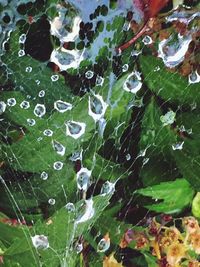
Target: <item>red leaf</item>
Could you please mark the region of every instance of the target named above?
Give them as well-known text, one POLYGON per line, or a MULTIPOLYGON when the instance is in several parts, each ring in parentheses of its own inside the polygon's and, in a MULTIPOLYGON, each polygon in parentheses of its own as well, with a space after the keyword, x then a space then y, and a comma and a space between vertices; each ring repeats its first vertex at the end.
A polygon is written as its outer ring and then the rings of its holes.
POLYGON ((148 18, 151 18, 156 16, 159 12, 169 1, 170 0, 149 0, 147 6, 146 15, 147 13, 148 18))

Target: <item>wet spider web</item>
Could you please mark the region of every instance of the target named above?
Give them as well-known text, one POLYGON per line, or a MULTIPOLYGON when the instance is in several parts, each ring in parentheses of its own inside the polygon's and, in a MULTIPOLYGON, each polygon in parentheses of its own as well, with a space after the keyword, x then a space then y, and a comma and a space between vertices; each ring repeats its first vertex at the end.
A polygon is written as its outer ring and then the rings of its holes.
MULTIPOLYGON (((31 227, 23 230, 34 260, 33 266, 78 266, 76 258, 83 249, 85 240, 91 243, 91 249, 102 253, 110 250, 110 240, 104 236, 109 229, 105 224, 112 223, 112 215, 118 222, 118 237, 115 242, 119 244, 119 239, 130 224, 137 225, 148 215, 148 210, 137 207, 138 218, 132 219, 131 202, 136 199, 132 195, 135 189, 141 186, 140 169, 151 168, 152 161, 159 159, 155 152, 162 141, 154 142, 163 130, 164 139, 169 135, 164 126, 174 124, 177 107, 170 106, 158 98, 157 103, 164 112, 159 114, 160 129, 150 144, 139 140, 142 127, 150 136, 155 129, 146 129, 145 122, 141 125, 145 105, 151 96, 143 82, 137 59, 138 55, 146 51, 146 46, 152 42, 151 37, 147 36, 143 39, 140 48, 121 55, 116 54, 115 48, 124 40, 131 35, 129 17, 138 23, 142 20, 142 14, 132 8, 129 2, 104 1, 101 3, 94 1, 72 1, 66 2, 46 1, 14 1, 2 3, 3 11, 1 18, 2 23, 1 56, 1 141, 2 152, 1 169, 1 210, 9 217, 17 220, 19 224, 26 224, 31 227), (63 240, 59 235, 62 230, 66 235, 63 240), (34 245, 38 250, 35 255, 32 246, 34 245), (59 223, 65 219, 64 226, 60 227, 59 223), (109 212, 104 211, 110 202, 109 212), (45 227, 45 221, 51 228, 45 227), (123 30, 119 33, 120 26, 123 30)), ((162 154, 160 166, 165 165, 161 178, 173 179, 180 175, 178 168, 168 158, 168 154, 162 154)), ((181 150, 184 143, 174 138, 170 146, 170 150, 181 150)), ((148 177, 144 175, 143 181, 148 185, 148 177)), ((114 242, 116 234, 114 230, 111 242, 114 242)), ((190 128, 181 130, 190 134, 190 128)), ((97 259, 93 264, 100 264, 97 259)))

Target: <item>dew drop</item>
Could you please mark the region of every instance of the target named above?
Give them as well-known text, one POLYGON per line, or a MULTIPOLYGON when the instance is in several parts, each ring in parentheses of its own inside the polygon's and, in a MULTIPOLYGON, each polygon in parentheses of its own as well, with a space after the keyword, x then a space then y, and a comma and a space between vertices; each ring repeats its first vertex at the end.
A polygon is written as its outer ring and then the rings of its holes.
POLYGON ((72 104, 65 102, 61 100, 56 100, 58 101, 54 102, 54 108, 58 111, 62 113, 66 112, 67 111, 72 109, 72 104))
POLYGON ((104 101, 102 97, 103 96, 97 95, 92 95, 94 96, 89 96, 89 109, 88 113, 95 121, 95 122, 97 121, 104 116, 105 113, 108 105, 104 101))
POLYGON ((184 140, 183 142, 179 142, 175 144, 172 145, 172 149, 175 150, 182 150, 183 148, 184 140))
POLYGON ((30 107, 30 103, 27 101, 25 100, 20 103, 20 107, 24 109, 28 109, 30 107))
POLYGON ((72 155, 69 159, 72 161, 82 160, 82 149, 81 151, 77 151, 72 154, 72 155))
POLYGON ((131 158, 131 155, 129 154, 126 155, 126 159, 128 162, 131 158))
POLYGON ((142 53, 142 51, 132 50, 131 55, 131 56, 136 57, 142 53))
POLYGON ((21 50, 18 51, 18 56, 21 57, 25 55, 25 51, 21 49, 21 50))
POLYGON ((92 79, 94 75, 94 72, 90 70, 89 70, 85 73, 85 77, 88 79, 92 79))
POLYGON ((82 243, 78 243, 74 246, 76 247, 74 248, 77 254, 81 253, 81 252, 83 249, 83 244, 82 243))
POLYGON ((53 131, 49 129, 45 129, 43 132, 44 135, 47 136, 52 136, 53 135, 53 131))
POLYGON ((115 183, 112 183, 108 181, 106 181, 103 185, 101 189, 101 195, 105 196, 106 195, 113 194, 115 190, 115 183))
POLYGON ((194 73, 193 71, 190 75, 189 73, 188 81, 189 79, 189 84, 199 83, 200 81, 200 76, 196 70, 194 73))
POLYGON ((110 239, 108 238, 102 238, 99 242, 97 246, 97 251, 100 252, 104 252, 108 250, 110 246, 110 239))
POLYGON ((55 205, 55 201, 56 203, 55 199, 51 198, 48 200, 48 203, 51 205, 55 205))
POLYGON ((90 181, 91 171, 86 168, 81 168, 77 174, 77 186, 79 190, 81 190, 86 191, 89 185, 90 181))
POLYGON ((14 98, 9 98, 7 101, 7 105, 10 106, 15 106, 16 104, 16 99, 14 98))
POLYGON ((41 179, 43 180, 47 180, 48 178, 48 173, 47 173, 43 171, 40 176, 41 179))
POLYGON ((4 113, 6 109, 6 103, 2 101, 0 101, 0 115, 4 113))
POLYGON ((21 34, 23 35, 20 35, 19 39, 19 43, 24 44, 26 40, 26 34, 21 34))
POLYGON ((44 116, 46 112, 46 107, 42 104, 37 104, 34 109, 34 112, 35 116, 40 117, 44 116))
POLYGON ((128 64, 124 64, 122 67, 122 72, 127 72, 129 67, 129 65, 128 64))
POLYGON ((74 137, 72 138, 77 139, 85 133, 86 124, 84 123, 72 121, 69 121, 65 123, 66 127, 66 135, 69 136, 74 137))
POLYGON ((65 207, 66 208, 68 212, 75 212, 75 205, 72 203, 70 202, 66 204, 65 207))
POLYGON ((144 44, 145 45, 153 44, 151 43, 153 42, 151 37, 149 36, 145 36, 142 41, 144 44))
POLYGON ((57 153, 58 154, 62 156, 66 153, 65 152, 66 148, 60 143, 54 140, 53 139, 52 144, 53 148, 57 153))
POLYGON ((27 120, 27 124, 30 126, 34 126, 36 122, 34 119, 32 119, 28 118, 27 120))
POLYGON ((39 85, 40 85, 40 80, 35 80, 36 84, 39 85))
POLYGON ((52 75, 51 78, 52 82, 54 82, 58 80, 59 79, 59 75, 52 75))
POLYGON ((104 82, 104 78, 100 76, 97 76, 96 79, 96 85, 98 86, 102 86, 104 82))
POLYGON ((47 236, 41 235, 36 235, 32 237, 31 237, 33 245, 36 249, 47 249, 49 246, 49 244, 47 236))
POLYGON ((131 73, 127 78, 123 85, 123 88, 124 90, 135 94, 136 93, 140 90, 142 86, 141 77, 139 72, 135 71, 136 72, 131 73))
POLYGON ((32 67, 28 66, 29 67, 26 67, 25 71, 29 73, 33 72, 32 71, 32 67))
POLYGON ((160 119, 163 124, 163 126, 170 125, 174 123, 175 121, 175 119, 176 113, 175 113, 172 111, 168 111, 166 114, 161 116, 160 119))
POLYGON ((54 162, 53 167, 55 170, 61 170, 63 167, 63 163, 60 161, 56 161, 58 162, 54 162))
POLYGON ((44 97, 45 95, 45 91, 43 90, 41 90, 38 94, 39 97, 44 97))
POLYGON ((82 223, 89 220, 90 219, 94 216, 95 211, 93 206, 93 202, 92 197, 91 199, 85 200, 85 209, 83 214, 77 218, 76 223, 77 224, 82 223))

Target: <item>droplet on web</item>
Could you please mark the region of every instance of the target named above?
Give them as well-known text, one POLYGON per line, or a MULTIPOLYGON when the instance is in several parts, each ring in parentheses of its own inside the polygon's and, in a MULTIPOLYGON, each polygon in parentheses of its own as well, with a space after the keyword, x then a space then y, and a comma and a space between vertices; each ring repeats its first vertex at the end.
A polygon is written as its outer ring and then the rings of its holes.
POLYGON ((142 41, 144 44, 145 45, 153 44, 151 43, 153 42, 151 37, 149 36, 145 36, 142 40, 142 41))
POLYGON ((19 39, 19 43, 24 44, 26 40, 26 34, 21 34, 23 35, 20 35, 19 39))
POLYGON ((39 85, 40 85, 40 80, 36 79, 38 80, 35 80, 36 84, 39 85))
POLYGON ((34 126, 36 123, 37 122, 33 119, 28 118, 27 120, 27 124, 30 126, 34 126))
POLYGON ((48 201, 49 204, 51 205, 55 205, 55 201, 56 202, 54 198, 50 198, 48 201))
POLYGON ((6 109, 6 103, 2 101, 0 101, 0 115, 4 113, 6 109))
POLYGON ((52 82, 54 82, 58 80, 59 79, 59 75, 52 75, 51 78, 52 82))
POLYGON ((140 51, 134 50, 131 51, 131 56, 136 57, 142 53, 141 49, 140 51))
POLYGON ((66 135, 69 136, 74 137, 72 138, 77 139, 85 133, 86 124, 84 123, 72 121, 69 121, 65 123, 66 127, 66 135))
POLYGON ((188 80, 189 78, 189 84, 199 83, 200 81, 200 76, 196 70, 195 72, 193 72, 189 75, 188 80))
POLYGON ((30 103, 27 101, 25 100, 20 103, 20 107, 24 109, 28 109, 30 107, 30 103))
POLYGON ((131 158, 131 155, 129 154, 126 155, 126 159, 128 162, 131 158))
POLYGON ((41 179, 43 180, 47 180, 48 178, 48 173, 47 173, 44 171, 43 171, 40 176, 41 179))
POLYGON ((53 148, 57 153, 58 154, 62 156, 66 153, 65 152, 66 148, 60 143, 55 140, 53 140, 52 143, 53 148))
POLYGON ((172 149, 175 150, 182 150, 183 148, 184 140, 183 142, 179 142, 175 144, 172 145, 172 149))
POLYGON ((170 125, 174 123, 175 121, 175 119, 176 113, 175 113, 172 111, 168 111, 166 114, 161 116, 160 119, 163 124, 163 126, 170 125))
POLYGON ((74 245, 76 246, 74 248, 77 254, 81 253, 81 252, 83 249, 83 244, 82 243, 78 243, 74 245))
POLYGON ((124 64, 122 67, 122 72, 127 72, 129 68, 129 65, 128 64, 124 64))
POLYGON ((93 202, 92 197, 91 199, 85 200, 85 208, 84 213, 77 218, 76 223, 77 224, 82 223, 89 220, 90 219, 94 216, 95 211, 93 206, 93 202))
POLYGON ((41 235, 36 235, 32 237, 31 237, 33 245, 36 249, 47 249, 49 246, 49 244, 47 236, 41 235))
POLYGON ((53 167, 55 170, 61 170, 63 167, 63 163, 60 161, 56 161, 58 162, 54 162, 53 167))
POLYGON ((12 107, 13 106, 17 105, 16 104, 16 99, 14 98, 10 98, 8 99, 7 100, 7 105, 12 107))
POLYGON ((96 79, 96 85, 98 86, 102 86, 104 82, 104 78, 100 76, 97 76, 96 79))
POLYGON ((52 136, 53 135, 53 131, 50 129, 45 129, 43 132, 44 135, 47 136, 52 136))
POLYGON ((44 116, 46 112, 46 107, 42 104, 37 104, 34 109, 34 112, 35 116, 40 117, 44 116))
POLYGON ((81 190, 86 191, 89 185, 90 181, 91 171, 86 168, 81 168, 77 174, 77 186, 79 190, 81 190))
POLYGON ((18 51, 18 56, 21 57, 25 55, 25 51, 22 49, 18 51))
POLYGON ((62 113, 66 112, 67 111, 72 109, 72 104, 65 102, 61 100, 56 100, 58 101, 54 102, 54 108, 58 111, 62 113))
POLYGON ((65 207, 66 208, 68 212, 75 212, 75 205, 72 203, 70 202, 66 204, 65 207))
POLYGON ((106 127, 106 119, 102 118, 100 118, 100 120, 98 122, 98 132, 101 138, 102 137, 103 138, 104 131, 106 127))
POLYGON ((27 73, 31 73, 32 71, 32 67, 28 66, 28 68, 27 66, 25 70, 27 73))
POLYGON ((115 183, 112 183, 108 181, 106 181, 103 185, 101 189, 101 195, 106 196, 104 195, 113 194, 115 190, 115 183))
POLYGON ((136 94, 141 88, 142 86, 141 77, 139 72, 135 71, 136 72, 131 73, 127 78, 123 85, 123 89, 126 91, 136 94))
POLYGON ((85 73, 85 77, 88 79, 92 79, 94 75, 94 72, 90 70, 89 70, 85 73))
POLYGON ((97 95, 91 95, 93 96, 89 96, 89 109, 88 113, 95 121, 95 122, 97 121, 104 116, 105 113, 108 105, 104 101, 102 97, 103 96, 97 95))
POLYGON ((81 151, 77 151, 72 154, 72 155, 69 159, 72 161, 82 160, 82 149, 81 151))
POLYGON ((97 246, 97 252, 104 252, 108 250, 110 246, 110 238, 102 238, 99 242, 97 246))
POLYGON ((44 97, 45 95, 45 91, 43 90, 41 90, 38 94, 39 97, 44 97))

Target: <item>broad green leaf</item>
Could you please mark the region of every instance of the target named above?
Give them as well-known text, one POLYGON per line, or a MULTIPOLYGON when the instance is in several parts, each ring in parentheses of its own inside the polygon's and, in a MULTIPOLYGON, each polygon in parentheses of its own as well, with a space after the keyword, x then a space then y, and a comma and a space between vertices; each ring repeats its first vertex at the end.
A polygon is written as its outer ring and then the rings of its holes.
POLYGON ((200 217, 200 192, 197 192, 197 193, 192 202, 192 213, 195 217, 199 219, 200 217))
POLYGON ((177 179, 177 180, 169 182, 165 182, 142 189, 137 190, 136 192, 144 196, 150 197, 158 202, 157 204, 147 205, 146 206, 148 209, 153 211, 167 213, 171 214, 172 213, 178 213, 191 204, 193 198, 194 192, 187 180, 183 179, 177 179))

